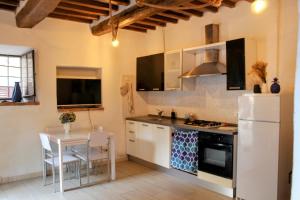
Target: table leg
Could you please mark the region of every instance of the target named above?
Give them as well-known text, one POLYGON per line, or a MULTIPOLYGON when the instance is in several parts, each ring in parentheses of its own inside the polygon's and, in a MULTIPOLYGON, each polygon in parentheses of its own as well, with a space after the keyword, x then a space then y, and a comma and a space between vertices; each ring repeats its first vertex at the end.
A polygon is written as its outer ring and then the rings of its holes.
POLYGON ((63 170, 63 145, 61 141, 59 139, 58 143, 58 147, 59 159, 59 177, 60 183, 59 181, 60 191, 62 194, 64 191, 63 183, 64 179, 63 170))
POLYGON ((110 151, 111 167, 111 180, 115 180, 116 178, 115 163, 116 156, 114 155, 116 154, 115 149, 115 141, 113 136, 111 137, 110 138, 110 151))

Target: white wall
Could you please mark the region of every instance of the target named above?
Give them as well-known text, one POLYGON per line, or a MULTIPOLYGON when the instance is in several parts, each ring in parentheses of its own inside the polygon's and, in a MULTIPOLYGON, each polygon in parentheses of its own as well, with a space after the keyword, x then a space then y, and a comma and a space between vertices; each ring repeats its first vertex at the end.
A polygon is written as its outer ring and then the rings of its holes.
MULTIPOLYGON (((298 23, 298 41, 297 58, 297 62, 296 79, 295 88, 294 109, 294 137, 293 164, 293 178, 292 176, 293 181, 292 186, 292 200, 298 200, 300 197, 300 189, 299 191, 300 185, 300 134, 300 123, 299 125, 300 117, 300 44, 299 40, 300 36, 300 30, 299 21, 298 23)), ((300 15, 300 9, 298 6, 298 19, 300 15)), ((299 5, 300 1, 298 1, 299 5)))
POLYGON ((279 199, 286 199, 291 188, 291 187, 288 183, 288 174, 292 168, 292 164, 293 132, 293 115, 292 115, 294 107, 293 106, 294 102, 293 100, 294 92, 296 60, 297 44, 298 19, 297 10, 298 5, 296 0, 284 1, 286 0, 280 0, 279 27, 279 55, 278 59, 279 73, 279 77, 280 83, 282 87, 281 96, 281 125, 279 161, 279 183, 278 187, 279 195, 279 199))

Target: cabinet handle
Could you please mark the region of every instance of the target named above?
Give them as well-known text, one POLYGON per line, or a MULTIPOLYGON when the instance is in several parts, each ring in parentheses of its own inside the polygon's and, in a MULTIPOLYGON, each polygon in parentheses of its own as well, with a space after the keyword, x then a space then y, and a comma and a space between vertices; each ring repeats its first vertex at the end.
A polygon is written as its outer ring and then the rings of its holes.
POLYGON ((140 91, 144 91, 146 89, 141 88, 137 89, 140 91))
POLYGON ((142 124, 142 126, 148 127, 148 125, 146 124, 142 124))
POLYGON ((159 91, 159 88, 153 88, 153 91, 159 91))
POLYGON ((156 127, 159 129, 166 129, 163 127, 156 127))
POLYGON ((136 132, 132 131, 130 131, 128 132, 134 134, 136 132))
POLYGON ((135 142, 135 140, 131 139, 128 140, 131 142, 135 142))

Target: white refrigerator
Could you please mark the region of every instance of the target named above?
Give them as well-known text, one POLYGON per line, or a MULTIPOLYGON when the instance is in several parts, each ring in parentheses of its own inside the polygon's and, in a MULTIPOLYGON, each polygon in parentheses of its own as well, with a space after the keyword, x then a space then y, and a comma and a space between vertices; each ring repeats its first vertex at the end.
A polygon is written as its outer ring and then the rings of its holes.
POLYGON ((238 112, 238 142, 237 165, 237 178, 236 195, 238 199, 251 200, 277 200, 278 167, 279 147, 280 117, 280 96, 272 94, 246 94, 239 97, 238 102, 239 109, 238 112))

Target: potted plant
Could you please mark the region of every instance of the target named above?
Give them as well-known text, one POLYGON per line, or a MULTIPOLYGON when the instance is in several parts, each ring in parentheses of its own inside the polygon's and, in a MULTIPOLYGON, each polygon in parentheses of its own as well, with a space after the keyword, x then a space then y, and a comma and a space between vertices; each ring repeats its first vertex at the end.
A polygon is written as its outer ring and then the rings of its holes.
POLYGON ((76 119, 76 115, 72 112, 67 112, 69 113, 62 113, 59 118, 59 119, 63 125, 66 135, 67 134, 70 132, 71 124, 73 121, 74 123, 76 119))
POLYGON ((250 72, 248 73, 250 80, 250 82, 252 86, 254 89, 254 93, 259 93, 264 92, 262 93, 267 93, 267 89, 266 84, 267 83, 266 78, 267 74, 266 69, 268 64, 266 62, 258 61, 252 66, 250 72))

